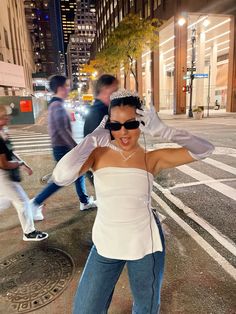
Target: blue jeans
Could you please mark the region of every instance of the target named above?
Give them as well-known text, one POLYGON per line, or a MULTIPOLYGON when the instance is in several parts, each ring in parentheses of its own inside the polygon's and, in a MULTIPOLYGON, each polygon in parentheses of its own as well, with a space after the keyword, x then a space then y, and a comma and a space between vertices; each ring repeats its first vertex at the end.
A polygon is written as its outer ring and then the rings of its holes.
MULTIPOLYGON (((49 197, 60 189, 61 187, 52 182, 51 182, 35 197, 34 202, 35 204, 40 205, 49 197)), ((88 202, 88 197, 86 194, 85 176, 80 176, 75 182, 76 191, 81 203, 87 204, 88 202)), ((68 147, 60 146, 53 148, 53 153, 54 159, 58 162, 63 156, 67 154, 70 150, 68 147)))
POLYGON ((160 233, 163 247, 163 252, 156 252, 145 256, 141 259, 128 261, 106 258, 98 254, 95 246, 92 247, 79 283, 74 302, 73 314, 107 314, 108 310, 116 284, 126 263, 127 265, 130 285, 134 301, 133 304, 132 314, 155 314, 159 313, 160 307, 160 301, 161 289, 163 278, 165 254, 165 242, 160 223, 158 219, 156 219, 160 233))

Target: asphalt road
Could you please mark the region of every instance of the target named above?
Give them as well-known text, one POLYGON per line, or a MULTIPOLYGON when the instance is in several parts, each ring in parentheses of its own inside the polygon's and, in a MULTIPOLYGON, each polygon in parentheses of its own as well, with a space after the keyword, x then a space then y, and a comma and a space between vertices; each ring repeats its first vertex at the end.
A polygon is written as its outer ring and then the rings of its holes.
MULTIPOLYGON (((163 223, 167 247, 166 269, 162 295, 162 303, 161 314, 236 314, 236 248, 235 244, 236 236, 236 137, 236 119, 232 117, 223 118, 218 117, 199 121, 183 119, 167 120, 166 123, 177 128, 183 128, 208 139, 217 147, 214 153, 208 160, 195 162, 189 165, 163 171, 156 177, 153 192, 153 204, 166 218, 163 223)), ((88 249, 85 244, 90 235, 96 211, 83 213, 78 211, 78 201, 73 187, 67 187, 48 200, 46 206, 45 221, 38 223, 39 228, 49 231, 50 235, 47 245, 54 246, 66 250, 74 258, 76 265, 76 274, 73 282, 66 292, 49 306, 34 312, 36 314, 54 313, 63 314, 70 313, 73 295, 87 255, 88 249)), ((10 129, 16 142, 28 142, 19 146, 26 161, 32 164, 35 170, 35 175, 24 180, 23 185, 30 197, 34 196, 42 187, 39 183, 39 178, 52 170, 54 165, 50 153, 50 142, 41 142, 49 146, 37 147, 40 143, 34 145, 34 141, 40 141, 35 134, 35 139, 24 140, 27 138, 34 138, 33 134, 38 133, 39 138, 46 133, 38 127, 27 129, 19 127, 10 129), (31 145, 24 149, 23 145, 31 145)), ((0 224, 0 253, 3 258, 27 247, 20 238, 21 231, 14 209, 2 213, 0 224)), ((110 314, 129 314, 132 302, 126 271, 125 269, 118 283, 114 296, 110 314)), ((173 147, 172 143, 163 143, 158 139, 146 137, 147 149, 153 149, 165 146, 173 147)), ((73 124, 73 129, 77 141, 81 140, 81 134, 83 126, 81 122, 73 124)), ((6 314, 13 314, 7 310, 7 305, 2 305, 6 314)), ((88 185, 90 193, 94 193, 92 187, 88 185)))

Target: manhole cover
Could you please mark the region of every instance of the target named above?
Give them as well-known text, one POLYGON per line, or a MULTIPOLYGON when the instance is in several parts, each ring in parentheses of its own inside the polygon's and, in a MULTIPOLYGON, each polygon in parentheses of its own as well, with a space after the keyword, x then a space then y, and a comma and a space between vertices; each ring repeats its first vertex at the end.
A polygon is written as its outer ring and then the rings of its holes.
POLYGON ((48 304, 58 297, 67 286, 73 274, 74 266, 72 258, 66 253, 58 249, 52 248, 35 248, 10 257, 0 262, 0 298, 10 304, 12 313, 26 313, 37 309, 48 304))

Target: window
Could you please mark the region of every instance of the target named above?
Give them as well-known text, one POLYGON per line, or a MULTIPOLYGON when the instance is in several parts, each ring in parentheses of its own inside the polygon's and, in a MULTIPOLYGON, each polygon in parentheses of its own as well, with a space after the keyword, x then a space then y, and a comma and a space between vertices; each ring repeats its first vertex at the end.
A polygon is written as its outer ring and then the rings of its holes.
POLYGON ((123 16, 122 11, 122 9, 120 9, 119 16, 119 21, 122 21, 123 16))
POLYGON ((6 30, 4 27, 4 31, 5 43, 6 47, 9 49, 9 44, 8 35, 6 30))
POLYGON ((118 17, 116 15, 115 20, 115 29, 118 25, 118 17))
POLYGON ((156 10, 158 5, 158 0, 154 0, 153 3, 153 9, 156 10))

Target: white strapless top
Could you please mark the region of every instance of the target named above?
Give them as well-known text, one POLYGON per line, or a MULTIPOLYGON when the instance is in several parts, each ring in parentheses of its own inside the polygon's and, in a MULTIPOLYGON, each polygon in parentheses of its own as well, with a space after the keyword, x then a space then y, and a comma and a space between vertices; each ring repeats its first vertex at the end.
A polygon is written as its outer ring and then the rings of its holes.
POLYGON ((106 167, 98 169, 94 173, 94 178, 98 209, 96 218, 94 223, 92 235, 93 241, 99 254, 105 257, 109 258, 125 260, 136 260, 141 258, 150 253, 163 250, 158 227, 151 211, 151 199, 149 192, 151 193, 153 184, 153 175, 141 169, 135 168, 106 167))

